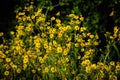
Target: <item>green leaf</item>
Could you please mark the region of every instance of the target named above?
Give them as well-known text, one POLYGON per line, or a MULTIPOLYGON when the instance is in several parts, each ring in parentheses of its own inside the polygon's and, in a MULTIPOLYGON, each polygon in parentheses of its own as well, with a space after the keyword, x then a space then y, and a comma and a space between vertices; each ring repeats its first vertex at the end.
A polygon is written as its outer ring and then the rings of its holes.
POLYGON ((119 50, 118 49, 116 45, 114 44, 113 46, 116 51, 119 58, 120 58, 119 50))

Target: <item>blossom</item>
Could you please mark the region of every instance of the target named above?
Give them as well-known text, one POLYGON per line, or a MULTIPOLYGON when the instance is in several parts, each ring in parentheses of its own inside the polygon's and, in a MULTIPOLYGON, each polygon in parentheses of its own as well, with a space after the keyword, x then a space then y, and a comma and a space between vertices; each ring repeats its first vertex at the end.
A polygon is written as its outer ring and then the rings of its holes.
POLYGON ((9 71, 5 71, 4 74, 4 75, 8 76, 9 75, 9 71))

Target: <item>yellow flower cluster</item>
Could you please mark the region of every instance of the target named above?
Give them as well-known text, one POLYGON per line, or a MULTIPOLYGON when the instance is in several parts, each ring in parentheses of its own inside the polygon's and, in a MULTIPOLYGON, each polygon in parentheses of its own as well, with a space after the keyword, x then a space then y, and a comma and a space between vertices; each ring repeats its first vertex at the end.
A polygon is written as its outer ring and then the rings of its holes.
MULTIPOLYGON (((0 64, 2 64, 0 67, 1 71, 3 71, 5 76, 8 77, 16 76, 21 74, 22 75, 21 79, 24 77, 29 78, 27 77, 31 77, 31 74, 35 77, 45 80, 49 79, 53 80, 60 79, 67 79, 69 80, 74 79, 79 80, 84 79, 88 80, 91 75, 91 79, 100 80, 104 79, 117 80, 117 75, 119 75, 120 69, 120 62, 117 62, 111 61, 108 65, 102 62, 93 63, 92 61, 94 56, 96 53, 96 46, 100 45, 99 44, 99 40, 98 42, 99 37, 97 33, 93 34, 93 33, 89 31, 88 27, 82 26, 80 26, 81 22, 85 20, 83 16, 78 16, 74 14, 70 14, 66 17, 70 18, 70 22, 69 20, 68 23, 66 23, 57 18, 53 16, 47 23, 45 15, 42 13, 42 9, 35 7, 32 2, 29 6, 24 8, 23 12, 18 12, 16 16, 16 17, 18 21, 18 25, 16 25, 16 31, 11 31, 10 33, 12 37, 12 39, 8 41, 8 45, 4 44, 6 43, 0 44, 0 64), (30 12, 28 13, 30 14, 26 14, 26 11, 30 12), (54 24, 51 22, 55 21, 54 24), (24 71, 24 76, 23 74, 24 71)), ((113 38, 119 38, 120 40, 120 35, 119 31, 117 27, 115 27, 114 30, 113 38)), ((56 16, 60 16, 60 12, 59 11, 56 15, 56 16)), ((4 34, 0 33, 0 37, 4 34)))

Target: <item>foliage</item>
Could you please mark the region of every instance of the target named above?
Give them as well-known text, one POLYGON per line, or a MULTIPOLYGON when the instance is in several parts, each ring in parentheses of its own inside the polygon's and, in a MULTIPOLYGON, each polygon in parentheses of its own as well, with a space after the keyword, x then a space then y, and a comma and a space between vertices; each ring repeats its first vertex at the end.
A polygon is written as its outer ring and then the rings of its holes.
POLYGON ((112 80, 116 80, 120 78, 120 61, 119 63, 120 57, 119 53, 120 55, 119 49, 116 45, 120 45, 120 31, 118 27, 119 26, 114 26, 114 30, 112 34, 112 32, 106 32, 105 34, 107 45, 106 43, 105 50, 101 50, 96 47, 98 47, 100 43, 100 39, 97 32, 91 32, 91 31, 85 21, 84 22, 85 18, 81 15, 77 15, 74 13, 68 14, 64 17, 64 21, 61 17, 61 12, 58 12, 53 16, 49 19, 46 17, 48 16, 43 13, 41 8, 34 6, 34 2, 31 2, 30 5, 25 6, 23 10, 18 12, 16 16, 17 21, 16 30, 10 32, 11 39, 8 40, 4 39, 4 33, 0 32, 0 37, 2 38, 3 42, 0 46, 0 71, 1 71, 0 75, 0 79, 20 79, 47 80, 57 80, 55 79, 62 80, 67 80, 65 79, 72 80, 102 80, 107 79, 112 80), (112 59, 116 56, 113 55, 114 53, 118 55, 116 61, 112 59), (95 58, 99 58, 96 61, 95 58), (98 57, 98 52, 100 52, 99 55, 98 57))

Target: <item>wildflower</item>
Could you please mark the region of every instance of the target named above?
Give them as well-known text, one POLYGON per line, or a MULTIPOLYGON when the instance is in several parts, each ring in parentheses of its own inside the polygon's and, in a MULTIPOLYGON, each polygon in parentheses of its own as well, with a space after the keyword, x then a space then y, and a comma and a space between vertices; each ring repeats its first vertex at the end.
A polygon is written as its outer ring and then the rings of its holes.
POLYGON ((90 35, 91 40, 93 37, 94 39, 94 35, 90 35))
POLYGON ((82 32, 86 30, 86 28, 85 27, 81 27, 80 30, 80 32, 82 32))
POLYGON ((76 19, 80 18, 79 17, 75 15, 73 18, 76 19))
POLYGON ((44 48, 47 49, 48 49, 49 45, 48 47, 48 43, 44 43, 44 48))
POLYGON ((53 38, 54 36, 54 34, 50 34, 50 38, 53 38))
POLYGON ((56 16, 60 16, 60 12, 58 12, 57 11, 56 16))
POLYGON ((116 71, 120 71, 120 65, 117 65, 116 67, 116 71))
POLYGON ((28 61, 28 56, 26 54, 23 59, 23 63, 27 63, 29 60, 28 61))
POLYGON ((11 58, 6 58, 6 62, 10 62, 11 60, 11 58))
POLYGON ((48 69, 50 68, 46 67, 45 66, 44 73, 46 73, 50 70, 48 69))
POLYGON ((115 66, 115 62, 113 60, 112 62, 111 60, 110 65, 115 66))
POLYGON ((4 65, 7 71, 8 70, 10 69, 10 65, 6 64, 4 65))
POLYGON ((96 39, 99 39, 99 37, 97 33, 95 36, 96 39))
POLYGON ((86 72, 89 73, 91 72, 91 67, 89 66, 86 67, 86 72))
POLYGON ((119 80, 116 78, 118 77, 113 74, 112 74, 110 75, 109 76, 109 80, 119 80))
POLYGON ((57 53, 61 53, 62 51, 62 47, 57 47, 57 53))
POLYGON ((69 51, 69 49, 65 49, 63 53, 63 55, 67 55, 69 51))
POLYGON ((61 38, 63 34, 64 33, 60 32, 58 34, 58 38, 61 38))
POLYGON ((52 21, 55 20, 55 17, 52 17, 51 19, 52 21))
POLYGON ((36 69, 39 71, 42 69, 38 68, 36 69))
POLYGON ((67 56, 65 59, 66 62, 69 62, 69 58, 67 56))
POLYGON ((34 70, 33 68, 32 73, 35 74, 36 72, 35 68, 34 70))
POLYGON ((79 26, 75 26, 75 30, 79 30, 79 26))
POLYGON ((21 69, 19 67, 17 70, 17 73, 21 73, 21 69))
POLYGON ((76 15, 74 14, 69 14, 68 17, 74 17, 76 15))
POLYGON ((96 64, 92 64, 91 67, 91 69, 96 69, 97 67, 97 65, 96 64))
POLYGON ((79 44, 77 43, 75 43, 75 47, 79 47, 79 44))
POLYGON ((82 56, 78 56, 78 59, 82 58, 80 57, 82 56))
POLYGON ((109 15, 110 16, 114 16, 114 12, 116 11, 112 11, 109 15))
POLYGON ((3 62, 3 59, 0 59, 0 63, 3 62))
POLYGON ((84 48, 81 48, 81 52, 84 52, 85 51, 84 48))
POLYGON ((83 21, 84 19, 84 17, 80 17, 80 20, 83 21))
POLYGON ((51 67, 51 72, 55 73, 54 72, 56 71, 55 67, 51 67))
POLYGON ((91 64, 90 60, 87 59, 87 60, 82 61, 81 65, 83 66, 90 65, 91 64))
POLYGON ((0 37, 3 36, 3 32, 0 32, 0 37))
POLYGON ((94 44, 96 46, 100 45, 99 44, 99 42, 95 41, 94 44))
POLYGON ((10 34, 13 35, 14 35, 14 31, 11 31, 10 34))
POLYGON ((9 75, 9 71, 5 71, 4 74, 4 75, 8 76, 9 75))
POLYGON ((110 39, 114 39, 114 37, 112 36, 110 36, 110 39))
POLYGON ((61 20, 59 19, 54 20, 57 22, 55 23, 61 23, 61 20))
POLYGON ((23 70, 26 70, 27 66, 27 64, 23 64, 23 70))

